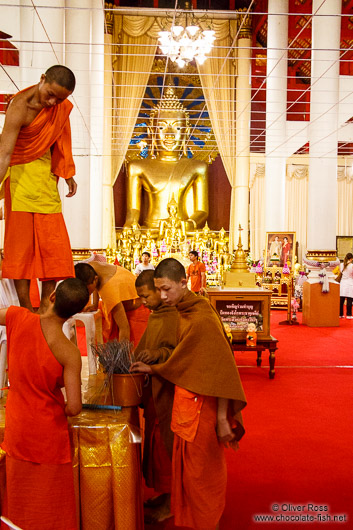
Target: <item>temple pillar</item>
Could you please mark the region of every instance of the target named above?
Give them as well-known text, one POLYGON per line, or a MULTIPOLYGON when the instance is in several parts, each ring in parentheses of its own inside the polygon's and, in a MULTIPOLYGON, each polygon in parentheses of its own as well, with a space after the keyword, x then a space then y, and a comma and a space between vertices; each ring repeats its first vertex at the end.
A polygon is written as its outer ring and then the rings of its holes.
POLYGON ((41 74, 45 72, 49 67, 63 62, 64 44, 64 12, 65 0, 58 0, 55 4, 55 8, 48 8, 48 2, 45 0, 36 0, 34 9, 32 0, 21 0, 20 19, 20 39, 22 43, 19 47, 20 53, 20 84, 22 89, 39 82, 41 74))
POLYGON ((250 124, 251 102, 251 49, 252 43, 251 34, 251 17, 243 17, 240 11, 239 25, 241 25, 237 46, 237 67, 236 90, 236 172, 235 185, 233 188, 233 195, 235 227, 241 226, 244 230, 243 245, 245 250, 249 248, 249 184, 250 162, 250 124))
POLYGON ((105 50, 104 59, 104 127, 103 150, 103 216, 102 221, 103 245, 105 249, 108 245, 115 248, 116 244, 115 227, 113 200, 112 171, 112 148, 112 110, 113 106, 112 63, 112 53, 113 15, 112 11, 105 11, 105 23, 104 46, 105 50))
MULTIPOLYGON (((66 0, 67 15, 65 19, 65 63, 74 73, 76 77, 76 87, 72 97, 74 108, 70 116, 73 139, 79 138, 79 151, 73 141, 73 152, 76 169, 75 179, 78 185, 77 195, 70 198, 63 197, 63 210, 72 248, 102 248, 102 155, 103 115, 104 47, 104 15, 101 4, 98 0, 91 0, 88 7, 86 0, 66 0)), ((66 196, 65 185, 61 185, 61 189, 66 196)))
POLYGON ((308 225, 307 240, 308 250, 332 250, 336 248, 337 178, 337 140, 339 85, 340 27, 341 0, 331 0, 323 3, 319 0, 313 0, 313 13, 312 38, 310 124, 309 133, 310 149, 308 195, 308 225))
POLYGON ((288 36, 288 0, 269 0, 268 5, 267 74, 266 95, 266 152, 265 197, 265 231, 285 231, 285 198, 286 154, 285 148, 286 128, 287 82, 287 58, 288 36))

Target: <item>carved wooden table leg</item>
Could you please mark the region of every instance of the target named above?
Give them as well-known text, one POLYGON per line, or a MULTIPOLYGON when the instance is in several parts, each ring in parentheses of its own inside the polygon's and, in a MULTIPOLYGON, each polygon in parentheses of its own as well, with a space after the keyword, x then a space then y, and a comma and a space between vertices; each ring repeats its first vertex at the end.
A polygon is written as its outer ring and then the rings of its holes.
POLYGON ((263 350, 257 350, 257 366, 260 367, 262 362, 262 357, 261 359, 262 351, 263 350))
POLYGON ((275 354, 276 348, 269 348, 270 353, 269 356, 269 366, 270 364, 269 377, 270 379, 274 379, 275 375, 275 368, 274 370, 275 362, 275 354))

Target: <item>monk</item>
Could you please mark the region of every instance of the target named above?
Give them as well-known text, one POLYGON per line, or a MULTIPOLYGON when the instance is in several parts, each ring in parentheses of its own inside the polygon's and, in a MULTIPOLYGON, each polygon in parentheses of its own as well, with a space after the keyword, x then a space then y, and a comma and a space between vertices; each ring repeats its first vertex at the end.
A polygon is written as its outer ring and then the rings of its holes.
MULTIPOLYGON (((174 385, 165 379, 155 375, 148 386, 144 388, 143 401, 145 424, 145 434, 143 458, 143 473, 147 486, 160 494, 145 503, 149 510, 145 514, 145 522, 150 524, 160 522, 171 516, 170 507, 171 477, 172 473, 171 466, 173 443, 173 434, 170 427, 174 390, 174 385)), ((175 308, 163 304, 154 284, 154 270, 144 270, 137 278, 135 283, 137 292, 145 307, 151 310, 146 330, 134 352, 136 359, 148 364, 152 364, 165 362, 170 356, 177 343, 178 314, 175 308)))
POLYGON ((104 262, 96 261, 90 261, 90 263, 79 263, 75 265, 75 271, 76 277, 80 278, 86 285, 91 295, 96 289, 101 299, 100 308, 102 312, 103 320, 102 324, 103 338, 105 342, 117 338, 120 340, 126 339, 137 345, 145 330, 150 312, 142 303, 138 296, 135 286, 135 275, 126 269, 122 267, 104 262))
POLYGON ((162 301, 167 305, 176 307, 179 313, 179 342, 169 359, 162 364, 148 365, 142 362, 133 363, 132 370, 160 376, 174 384, 175 388, 171 428, 174 433, 174 442, 172 464, 172 479, 171 510, 175 518, 175 525, 202 530, 216 530, 225 505, 226 485, 226 466, 223 445, 235 448, 244 433, 240 411, 246 404, 245 398, 233 354, 222 324, 216 312, 205 298, 197 296, 188 290, 185 269, 180 262, 171 257, 160 262, 155 271, 155 286, 160 293, 162 301))
POLYGON ((75 195, 77 187, 74 179, 75 169, 71 151, 71 135, 69 117, 73 104, 66 99, 75 89, 75 76, 66 66, 56 65, 48 69, 41 77, 39 83, 21 91, 12 98, 8 107, 0 143, 0 184, 5 177, 5 229, 3 277, 14 279, 20 305, 33 311, 29 293, 31 279, 42 279, 42 294, 39 312, 44 312, 50 295, 57 281, 74 275, 71 247, 62 214, 61 202, 57 187, 58 176, 65 179, 69 189, 68 197, 75 195))
POLYGON ((73 473, 67 416, 73 416, 81 412, 81 357, 78 348, 66 338, 62 330, 63 323, 75 313, 80 312, 87 302, 89 297, 87 287, 79 279, 71 278, 60 283, 55 291, 49 297, 49 304, 44 315, 35 314, 24 308, 13 306, 0 310, 0 325, 6 325, 8 349, 8 365, 10 385, 6 405, 5 435, 1 447, 6 453, 6 490, 3 514, 21 529, 52 530, 72 530, 77 528, 73 473), (65 403, 61 387, 65 387, 66 399, 65 403))

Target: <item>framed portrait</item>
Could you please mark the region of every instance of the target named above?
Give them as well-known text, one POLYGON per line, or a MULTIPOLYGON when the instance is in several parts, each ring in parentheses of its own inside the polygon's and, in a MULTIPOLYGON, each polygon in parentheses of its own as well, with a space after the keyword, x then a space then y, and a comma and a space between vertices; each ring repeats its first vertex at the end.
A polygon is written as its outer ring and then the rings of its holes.
POLYGON ((279 267, 283 267, 286 262, 288 262, 291 269, 294 267, 294 259, 296 247, 296 232, 267 232, 266 235, 265 264, 266 267, 271 267, 275 266, 279 267))
POLYGON ((339 261, 343 261, 347 253, 353 253, 353 236, 336 236, 336 243, 337 257, 341 260, 339 261))

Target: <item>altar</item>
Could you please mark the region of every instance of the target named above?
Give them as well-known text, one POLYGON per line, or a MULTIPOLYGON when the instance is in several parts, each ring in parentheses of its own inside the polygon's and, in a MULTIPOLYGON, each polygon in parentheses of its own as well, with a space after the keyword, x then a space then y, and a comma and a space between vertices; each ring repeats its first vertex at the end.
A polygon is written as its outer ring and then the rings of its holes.
MULTIPOLYGON (((68 419, 73 458, 74 481, 77 510, 77 528, 84 530, 105 530, 110 529, 139 530, 144 529, 143 514, 143 501, 141 459, 141 435, 139 425, 139 416, 137 407, 127 407, 120 410, 83 410, 79 415, 68 419)), ((2 503, 5 490, 5 452, 0 449, 0 508, 2 503)), ((0 443, 3 439, 5 424, 5 409, 2 403, 0 410, 0 443)))

